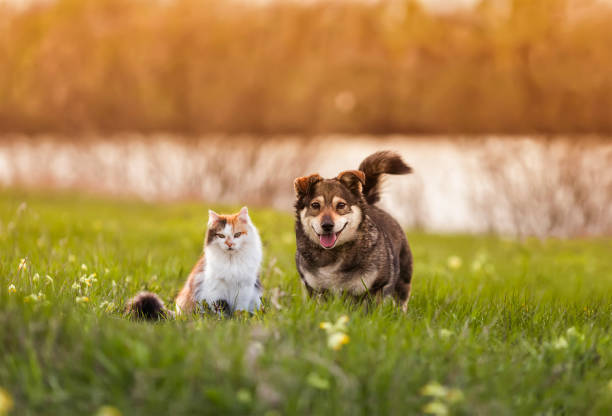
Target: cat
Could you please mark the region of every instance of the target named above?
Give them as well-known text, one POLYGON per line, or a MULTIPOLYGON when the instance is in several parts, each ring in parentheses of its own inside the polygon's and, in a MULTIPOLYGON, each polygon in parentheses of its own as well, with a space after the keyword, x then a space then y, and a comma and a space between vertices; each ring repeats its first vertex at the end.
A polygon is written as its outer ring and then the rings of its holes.
POLYGON ((198 310, 199 306, 210 309, 221 315, 228 316, 237 311, 246 311, 253 313, 261 308, 262 286, 259 278, 259 274, 263 251, 260 237, 256 228, 250 219, 247 208, 243 207, 237 214, 227 215, 220 215, 210 210, 207 230, 204 245, 204 252, 195 265, 175 301, 177 309, 173 312, 166 308, 163 302, 156 294, 149 292, 141 292, 127 302, 126 309, 128 315, 142 319, 155 320, 186 314, 190 314, 198 310))

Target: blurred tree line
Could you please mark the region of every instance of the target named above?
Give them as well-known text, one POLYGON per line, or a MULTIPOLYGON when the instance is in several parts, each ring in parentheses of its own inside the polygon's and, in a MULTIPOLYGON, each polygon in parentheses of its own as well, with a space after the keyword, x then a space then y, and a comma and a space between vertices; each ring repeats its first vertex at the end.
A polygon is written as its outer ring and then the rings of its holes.
POLYGON ((612 7, 601 0, 483 0, 473 9, 441 14, 431 13, 415 0, 368 2, 353 1, 313 2, 285 1, 257 2, 222 0, 52 0, 18 8, 0 2, 0 132, 114 133, 124 131, 168 131, 187 134, 212 132, 289 133, 586 133, 612 133, 612 7))

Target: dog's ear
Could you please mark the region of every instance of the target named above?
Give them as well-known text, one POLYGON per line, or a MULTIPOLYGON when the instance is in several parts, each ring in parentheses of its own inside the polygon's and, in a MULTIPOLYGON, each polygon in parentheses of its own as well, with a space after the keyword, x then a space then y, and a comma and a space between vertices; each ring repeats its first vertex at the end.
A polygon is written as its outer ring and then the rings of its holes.
POLYGON ((318 174, 313 174, 308 176, 296 178, 294 182, 294 187, 297 198, 301 198, 308 193, 313 185, 324 179, 318 174))
POLYGON ((338 180, 350 190, 358 195, 361 194, 363 185, 365 185, 365 175, 362 171, 356 170, 350 170, 348 171, 344 171, 338 174, 336 178, 338 180))

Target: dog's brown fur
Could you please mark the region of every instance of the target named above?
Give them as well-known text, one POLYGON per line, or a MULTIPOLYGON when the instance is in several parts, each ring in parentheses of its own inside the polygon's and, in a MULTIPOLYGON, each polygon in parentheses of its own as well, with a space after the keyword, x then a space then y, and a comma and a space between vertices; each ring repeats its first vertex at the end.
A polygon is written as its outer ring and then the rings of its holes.
POLYGON ((358 170, 344 171, 332 179, 325 179, 317 174, 297 178, 294 183, 296 195, 296 224, 295 228, 297 245, 296 262, 299 274, 309 293, 342 292, 359 297, 369 293, 376 298, 391 296, 405 309, 410 295, 412 272, 412 257, 409 246, 401 226, 386 212, 374 205, 380 198, 380 183, 382 174, 404 174, 413 171, 402 160, 400 156, 392 152, 385 151, 372 154, 361 163, 358 170), (325 247, 333 242, 332 247, 325 247))

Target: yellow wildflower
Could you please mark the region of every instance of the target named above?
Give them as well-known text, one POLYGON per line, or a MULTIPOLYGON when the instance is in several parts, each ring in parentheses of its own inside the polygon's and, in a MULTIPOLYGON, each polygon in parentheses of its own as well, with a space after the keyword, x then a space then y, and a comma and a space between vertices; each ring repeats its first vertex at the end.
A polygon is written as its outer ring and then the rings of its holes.
POLYGON ((336 350, 338 350, 342 348, 342 346, 349 343, 350 339, 348 335, 342 332, 338 332, 331 334, 328 338, 328 345, 331 349, 336 350))
POLYGON ((425 396, 438 397, 443 397, 447 395, 448 391, 446 387, 434 381, 429 383, 422 388, 420 393, 425 396))
POLYGON ((439 401, 432 401, 423 407, 423 412, 427 414, 431 414, 439 416, 444 416, 448 414, 448 407, 443 403, 439 401))
POLYGON ((95 416, 120 416, 122 415, 120 411, 115 407, 111 406, 102 406, 97 411, 95 416))
POLYGON ((321 322, 319 327, 327 332, 328 338, 328 345, 331 349, 338 350, 344 345, 350 341, 349 336, 345 332, 347 328, 346 324, 347 324, 349 320, 348 316, 343 315, 333 324, 329 322, 321 322))
POLYGON ((8 291, 9 295, 11 293, 16 293, 16 288, 14 284, 12 284, 8 286, 8 291))
POLYGON ((13 400, 10 394, 4 389, 0 387, 0 415, 8 414, 13 408, 14 405, 13 400))
POLYGON ((85 303, 89 302, 89 298, 85 296, 81 296, 83 297, 76 297, 76 303, 80 304, 81 303, 85 303))
POLYGON ((459 269, 462 265, 462 260, 460 257, 456 256, 450 256, 447 261, 448 267, 454 270, 459 269))

